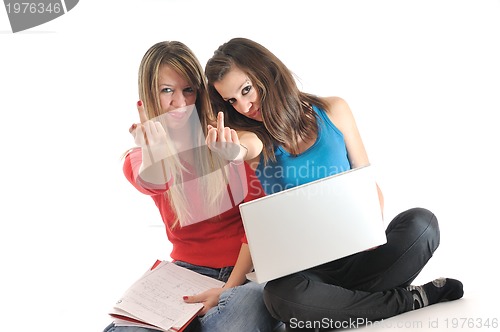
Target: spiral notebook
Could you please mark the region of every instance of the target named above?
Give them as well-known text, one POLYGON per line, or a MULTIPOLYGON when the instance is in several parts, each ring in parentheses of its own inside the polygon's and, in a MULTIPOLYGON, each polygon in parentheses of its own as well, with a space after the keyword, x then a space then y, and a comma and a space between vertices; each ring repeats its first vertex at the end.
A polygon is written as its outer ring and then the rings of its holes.
POLYGON ((254 272, 247 275, 248 279, 261 283, 297 272, 384 244, 386 241, 385 228, 372 166, 369 165, 347 171, 241 204, 240 209, 254 266, 254 272))

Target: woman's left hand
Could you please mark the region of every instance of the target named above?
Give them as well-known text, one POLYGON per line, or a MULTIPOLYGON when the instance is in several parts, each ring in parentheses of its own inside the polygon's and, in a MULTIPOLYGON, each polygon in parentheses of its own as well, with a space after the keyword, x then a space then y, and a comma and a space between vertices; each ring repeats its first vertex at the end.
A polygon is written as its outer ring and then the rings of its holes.
POLYGON ((194 295, 190 296, 186 296, 183 298, 186 303, 202 303, 204 306, 202 310, 200 311, 199 315, 205 315, 210 309, 218 304, 220 295, 227 288, 213 288, 204 292, 194 295))

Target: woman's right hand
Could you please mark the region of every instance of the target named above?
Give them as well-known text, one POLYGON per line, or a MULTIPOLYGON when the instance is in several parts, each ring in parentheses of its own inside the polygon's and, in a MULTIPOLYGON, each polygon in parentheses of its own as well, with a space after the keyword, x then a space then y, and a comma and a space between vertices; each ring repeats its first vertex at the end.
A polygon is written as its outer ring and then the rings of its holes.
POLYGON ((168 167, 168 163, 164 161, 168 156, 169 151, 167 146, 168 138, 166 132, 161 123, 157 121, 149 120, 145 111, 142 101, 138 101, 137 105, 140 121, 140 123, 134 124, 128 129, 132 135, 136 144, 142 149, 142 161, 139 170, 139 175, 146 181, 155 184, 164 184, 168 182, 170 178, 170 172, 168 167))
POLYGON ((224 126, 224 113, 219 111, 217 118, 217 127, 213 127, 212 125, 208 125, 208 131, 206 139, 206 143, 210 149, 218 154, 223 158, 227 160, 243 160, 246 154, 246 148, 240 145, 240 141, 237 132, 233 129, 224 126))
POLYGON ((135 123, 130 127, 129 131, 132 135, 137 146, 144 148, 148 148, 153 149, 159 147, 163 147, 167 142, 167 135, 162 125, 159 121, 155 121, 149 120, 145 111, 142 101, 138 101, 137 105, 140 121, 140 123, 135 123))

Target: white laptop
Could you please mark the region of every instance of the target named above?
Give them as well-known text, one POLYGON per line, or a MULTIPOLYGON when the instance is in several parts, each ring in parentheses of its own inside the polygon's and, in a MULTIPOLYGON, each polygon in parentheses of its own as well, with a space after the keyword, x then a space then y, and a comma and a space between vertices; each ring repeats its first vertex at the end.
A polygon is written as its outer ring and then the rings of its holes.
POLYGON ((353 254, 386 243, 385 229, 372 166, 365 166, 334 175, 241 204, 240 209, 255 271, 247 275, 248 279, 261 283, 297 272, 353 254))

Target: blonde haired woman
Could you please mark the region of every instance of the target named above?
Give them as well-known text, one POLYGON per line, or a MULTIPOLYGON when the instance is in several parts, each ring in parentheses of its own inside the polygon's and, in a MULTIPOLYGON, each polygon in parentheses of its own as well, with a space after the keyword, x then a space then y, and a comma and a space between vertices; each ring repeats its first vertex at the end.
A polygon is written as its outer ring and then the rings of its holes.
MULTIPOLYGON (((205 305, 197 320, 189 327, 189 331, 271 331, 280 324, 270 316, 263 301, 263 286, 247 281, 245 275, 253 269, 238 206, 241 202, 253 199, 262 195, 262 189, 251 182, 256 177, 246 163, 238 162, 229 163, 211 153, 205 143, 206 129, 209 123, 215 123, 209 101, 204 74, 199 62, 190 49, 181 42, 171 41, 154 44, 144 55, 139 70, 139 90, 140 100, 137 104, 140 120, 129 129, 138 147, 132 149, 125 155, 123 169, 126 177, 136 189, 152 198, 158 208, 165 225, 167 236, 173 247, 170 256, 176 264, 225 282, 226 286, 183 298, 187 302, 200 302, 205 305)), ((149 331, 142 328, 116 326, 112 324, 104 330, 110 332, 149 331)))

